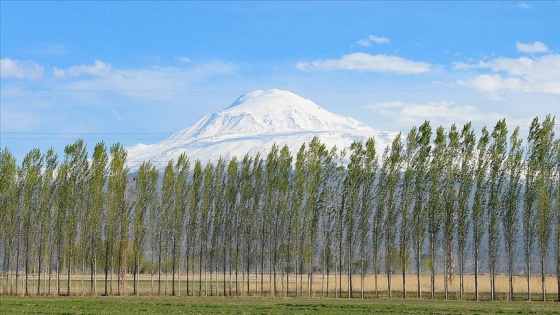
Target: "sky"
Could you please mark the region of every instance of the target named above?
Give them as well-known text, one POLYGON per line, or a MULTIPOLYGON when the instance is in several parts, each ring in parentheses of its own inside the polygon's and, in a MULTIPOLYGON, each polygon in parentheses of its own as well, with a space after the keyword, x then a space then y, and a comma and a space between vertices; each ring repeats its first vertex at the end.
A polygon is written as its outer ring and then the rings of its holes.
POLYGON ((34 147, 44 152, 52 146, 61 156, 65 145, 84 138, 90 151, 101 140, 108 144, 119 142, 126 146, 142 143, 155 143, 195 122, 205 114, 225 108, 241 95, 255 90, 278 89, 288 90, 310 99, 331 112, 352 117, 382 131, 407 131, 429 119, 433 126, 462 125, 470 120, 478 131, 484 126, 491 128, 504 117, 511 131, 516 125, 526 132, 533 117, 560 116, 560 1, 411 1, 363 2, 309 1, 235 1, 185 2, 70 1, 50 2, 0 1, 0 148, 6 147, 20 160, 34 147))

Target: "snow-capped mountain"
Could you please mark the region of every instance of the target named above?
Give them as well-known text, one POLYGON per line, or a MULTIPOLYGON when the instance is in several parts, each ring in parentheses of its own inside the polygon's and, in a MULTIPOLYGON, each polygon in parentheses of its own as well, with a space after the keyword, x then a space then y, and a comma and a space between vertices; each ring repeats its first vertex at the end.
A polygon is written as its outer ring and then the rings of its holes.
POLYGON ((288 91, 274 90, 265 91, 257 90, 242 96, 224 110, 206 115, 192 125, 174 134, 169 138, 158 143, 149 145, 141 144, 128 148, 128 165, 131 170, 136 170, 142 162, 148 160, 157 165, 158 169, 163 169, 169 160, 178 158, 185 151, 192 161, 198 159, 203 162, 217 161, 220 156, 228 160, 235 156, 241 159, 245 154, 256 155, 258 151, 265 155, 275 142, 280 148, 287 144, 294 157, 303 142, 308 143, 316 135, 329 149, 336 145, 339 149, 348 148, 353 141, 358 140, 364 141, 370 137, 374 136, 380 154, 390 138, 388 134, 379 132, 365 124, 353 119, 332 113, 322 108, 313 102, 288 91))

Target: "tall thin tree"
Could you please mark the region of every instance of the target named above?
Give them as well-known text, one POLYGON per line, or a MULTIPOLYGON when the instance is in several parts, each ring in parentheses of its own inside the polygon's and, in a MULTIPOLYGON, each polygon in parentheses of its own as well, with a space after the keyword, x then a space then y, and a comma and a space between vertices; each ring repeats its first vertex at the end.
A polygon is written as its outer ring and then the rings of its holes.
POLYGON ((387 189, 386 201, 385 234, 384 232, 386 253, 385 260, 385 265, 387 280, 387 287, 388 297, 392 298, 392 275, 394 271, 398 256, 396 249, 396 241, 398 238, 398 211, 400 204, 399 196, 397 194, 399 183, 401 179, 401 174, 403 159, 403 145, 401 139, 401 134, 399 133, 392 142, 390 152, 383 164, 386 171, 385 189, 387 189))
POLYGON ((476 139, 471 122, 465 124, 461 132, 461 141, 460 146, 461 154, 460 156, 459 185, 457 200, 457 251, 459 267, 459 296, 462 301, 465 297, 465 285, 464 281, 465 265, 465 253, 467 249, 467 242, 469 237, 470 225, 470 203, 473 186, 475 166, 474 160, 475 154, 476 139))
POLYGON ((419 128, 418 150, 418 154, 412 165, 414 172, 414 207, 412 211, 411 225, 412 239, 414 248, 417 283, 417 298, 421 298, 421 277, 422 255, 426 234, 426 230, 427 220, 426 216, 427 212, 427 208, 428 176, 431 148, 430 143, 432 132, 429 122, 425 121, 419 128))
POLYGON ((413 203, 413 186, 414 170, 413 163, 418 159, 418 148, 419 136, 417 128, 413 127, 409 132, 406 139, 406 146, 403 153, 403 173, 399 188, 400 194, 400 209, 399 248, 399 262, 402 274, 403 298, 407 298, 406 281, 406 276, 409 265, 410 253, 410 244, 411 234, 410 230, 411 224, 411 211, 413 203))
POLYGON ((490 140, 490 136, 486 128, 483 127, 477 146, 478 155, 476 165, 474 194, 474 198, 471 213, 472 221, 474 272, 475 300, 479 300, 479 274, 480 252, 481 245, 485 229, 486 215, 485 206, 487 198, 487 176, 489 163, 488 156, 488 144, 490 140))
POLYGON ((546 266, 549 254, 550 240, 552 233, 553 212, 552 209, 552 193, 553 155, 554 131, 555 120, 552 116, 548 115, 543 121, 539 130, 538 139, 538 146, 536 152, 537 173, 536 176, 536 205, 537 227, 536 231, 538 247, 540 256, 541 282, 542 301, 546 301, 546 266))
POLYGON ((96 291, 97 259, 98 249, 102 236, 103 208, 104 210, 106 196, 104 190, 107 179, 107 173, 108 157, 105 143, 101 142, 95 146, 91 162, 91 169, 89 181, 88 194, 91 201, 87 204, 90 208, 89 222, 87 224, 87 238, 90 261, 90 294, 95 295, 96 291))
POLYGON ((508 298, 512 302, 514 297, 513 282, 513 277, 515 269, 515 262, 517 255, 516 247, 518 242, 519 222, 519 209, 522 198, 522 183, 521 179, 523 167, 523 153, 522 140, 519 136, 519 127, 517 127, 510 137, 509 152, 505 164, 507 179, 506 186, 503 198, 503 210, 502 219, 508 270, 508 281, 509 285, 508 298))

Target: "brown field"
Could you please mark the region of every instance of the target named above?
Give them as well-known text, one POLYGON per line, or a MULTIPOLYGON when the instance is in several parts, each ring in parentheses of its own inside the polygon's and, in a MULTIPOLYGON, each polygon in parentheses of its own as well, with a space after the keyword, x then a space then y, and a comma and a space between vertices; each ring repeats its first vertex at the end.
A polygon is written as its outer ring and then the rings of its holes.
MULTIPOLYGON (((224 279, 220 274, 216 280, 216 275, 202 274, 202 283, 199 282, 199 275, 189 276, 189 293, 195 295, 223 295, 224 279)), ((313 275, 312 296, 347 296, 348 284, 348 279, 347 275, 342 275, 342 294, 338 291, 339 279, 332 274, 328 279, 319 274, 313 275)), ((159 288, 159 295, 171 295, 172 291, 171 275, 161 277, 161 286, 158 287, 157 275, 152 278, 148 275, 140 275, 139 295, 158 295, 159 288)), ((271 284, 270 275, 265 274, 263 281, 263 291, 261 292, 261 278, 252 274, 249 279, 249 295, 270 295, 271 284)), ((89 275, 72 275, 71 295, 89 295, 90 289, 89 275)), ((506 275, 497 275, 496 280, 496 290, 498 294, 498 299, 507 299, 508 279, 506 275)), ((514 292, 523 299, 526 294, 526 278, 522 276, 514 276, 514 292)), ((546 288, 550 300, 557 295, 557 277, 549 274, 546 278, 546 288)), ((393 296, 398 298, 402 297, 402 275, 392 275, 392 286, 393 296)), ((467 299, 474 299, 474 275, 465 275, 465 290, 467 299)), ((373 275, 366 275, 364 283, 364 288, 367 297, 373 297, 375 289, 373 275)), ((406 275, 408 297, 416 297, 416 275, 406 275)), ((479 289, 482 295, 490 291, 490 280, 488 275, 480 275, 479 280, 479 289)), ((238 280, 237 295, 247 295, 247 280, 242 274, 238 274, 238 280)), ((430 275, 421 275, 421 288, 423 296, 427 298, 430 291, 430 275)), ((387 275, 378 275, 378 288, 381 297, 386 297, 387 283, 387 275)), ((187 275, 181 275, 181 281, 176 283, 176 294, 181 295, 186 295, 187 275)), ((285 296, 286 285, 284 276, 279 274, 276 281, 278 296, 285 296)), ((455 277, 449 288, 451 299, 458 299, 459 293, 459 278, 455 277)), ((531 281, 531 289, 536 298, 541 291, 540 276, 532 276, 531 281)), ((227 295, 231 286, 231 293, 236 296, 235 276, 227 274, 225 280, 227 295)), ((131 295, 133 286, 132 275, 127 275, 124 291, 121 288, 121 295, 131 295)), ((308 283, 307 276, 303 274, 301 284, 298 277, 298 284, 303 296, 308 296, 308 283)), ((31 275, 28 282, 30 295, 37 295, 36 275, 31 275)), ((104 275, 97 275, 96 294, 100 295, 104 293, 104 275)), ((354 275, 353 280, 353 289, 355 296, 359 296, 361 284, 359 275, 354 275)), ((436 275, 436 292, 444 292, 444 275, 436 275)), ((296 283, 296 275, 290 275, 289 282, 290 296, 295 295, 296 283)), ((19 275, 18 280, 18 295, 24 295, 24 275, 19 275)), ((48 280, 42 274, 41 295, 45 294, 48 287, 48 280)), ((67 277, 61 277, 61 294, 67 294, 67 277)), ((116 295, 118 291, 117 276, 113 274, 112 289, 112 294, 116 295)), ((51 295, 57 292, 55 275, 51 279, 51 295)), ((11 277, 10 282, 13 294, 15 292, 15 277, 11 277)), ((0 293, 4 291, 4 279, 0 280, 0 293)))

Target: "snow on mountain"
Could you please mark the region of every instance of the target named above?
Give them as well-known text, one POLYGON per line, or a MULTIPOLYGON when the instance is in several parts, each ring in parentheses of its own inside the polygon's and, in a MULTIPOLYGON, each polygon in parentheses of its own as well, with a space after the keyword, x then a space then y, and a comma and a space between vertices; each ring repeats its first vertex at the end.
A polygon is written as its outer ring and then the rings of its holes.
POLYGON ((264 156, 275 142, 280 148, 287 144, 294 157, 303 142, 308 143, 316 135, 329 149, 336 145, 338 149, 348 148, 353 141, 358 140, 364 141, 370 137, 374 136, 380 153, 389 142, 392 135, 379 132, 365 124, 353 119, 329 112, 308 99, 303 98, 291 92, 273 89, 266 91, 257 90, 242 96, 224 110, 206 115, 192 125, 174 134, 169 138, 158 143, 149 145, 141 144, 128 148, 128 165, 131 170, 137 170, 142 162, 148 160, 155 164, 159 169, 163 169, 170 159, 176 160, 182 152, 186 152, 192 161, 198 159, 204 162, 218 160, 220 156, 228 160, 235 156, 242 159, 245 154, 256 155, 258 151, 264 156))

